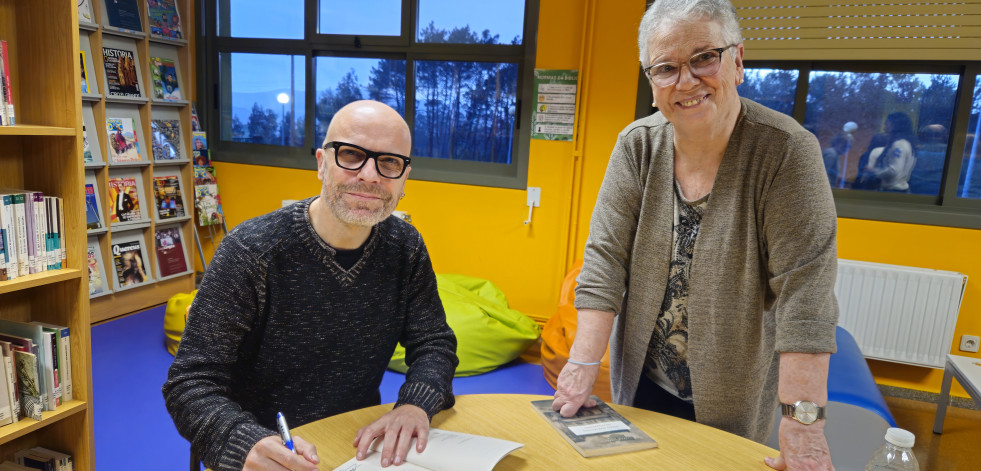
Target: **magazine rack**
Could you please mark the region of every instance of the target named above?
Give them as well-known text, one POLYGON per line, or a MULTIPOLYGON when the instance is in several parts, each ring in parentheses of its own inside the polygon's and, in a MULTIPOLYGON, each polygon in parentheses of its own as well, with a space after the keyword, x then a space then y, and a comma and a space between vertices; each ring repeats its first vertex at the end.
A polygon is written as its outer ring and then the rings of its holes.
POLYGON ((92 158, 83 165, 100 191, 102 216, 107 229, 88 231, 89 240, 98 250, 97 268, 105 291, 92 295, 90 300, 91 322, 98 322, 166 302, 174 293, 191 291, 194 287, 194 266, 174 272, 180 258, 188 259, 188 246, 194 234, 190 150, 190 105, 193 95, 188 87, 194 79, 191 45, 184 35, 194 29, 189 0, 155 2, 151 10, 146 0, 86 0, 91 12, 79 11, 78 31, 81 73, 89 88, 81 93, 82 119, 92 158), (120 203, 109 198, 113 179, 126 178, 136 182, 141 217, 131 221, 110 223, 111 208, 120 203), (146 281, 122 285, 112 250, 121 243, 139 243, 146 281), (178 217, 160 217, 160 206, 174 200, 158 201, 154 177, 176 176, 185 215, 178 217), (175 246, 184 252, 178 257, 172 250, 157 251, 158 232, 175 230, 183 243, 175 246), (158 87, 180 95, 178 100, 159 99, 153 94, 158 87), (109 124, 121 122, 123 137, 108 133, 109 124), (161 253, 166 254, 168 265, 161 270, 161 253), (126 149, 130 155, 120 154, 118 149, 126 149), (135 70, 128 69, 130 57, 135 70), (139 159, 132 158, 134 148, 139 159), (175 28, 174 12, 179 25, 175 28))

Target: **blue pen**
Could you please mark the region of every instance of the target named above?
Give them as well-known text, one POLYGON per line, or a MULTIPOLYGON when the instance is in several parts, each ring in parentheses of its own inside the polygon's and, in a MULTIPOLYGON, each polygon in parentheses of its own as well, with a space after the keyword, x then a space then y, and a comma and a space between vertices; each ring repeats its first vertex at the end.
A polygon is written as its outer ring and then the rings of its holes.
POLYGON ((276 419, 278 426, 284 445, 292 452, 296 453, 291 435, 287 425, 286 419, 282 413, 278 411, 276 419))

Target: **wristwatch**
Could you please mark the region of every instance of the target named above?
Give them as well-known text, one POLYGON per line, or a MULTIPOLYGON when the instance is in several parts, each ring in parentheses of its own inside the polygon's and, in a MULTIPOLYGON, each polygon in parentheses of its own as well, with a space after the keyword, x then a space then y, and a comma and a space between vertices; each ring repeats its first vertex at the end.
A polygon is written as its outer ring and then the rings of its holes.
POLYGON ((802 400, 792 404, 781 403, 782 414, 783 416, 792 418, 802 424, 809 425, 819 420, 825 419, 825 407, 821 407, 810 401, 802 400))

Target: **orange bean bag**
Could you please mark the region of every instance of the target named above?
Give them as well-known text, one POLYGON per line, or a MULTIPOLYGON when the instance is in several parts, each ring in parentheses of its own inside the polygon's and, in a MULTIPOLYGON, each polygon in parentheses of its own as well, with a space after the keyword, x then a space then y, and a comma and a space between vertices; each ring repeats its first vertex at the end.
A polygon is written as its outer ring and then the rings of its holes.
MULTIPOLYGON (((557 312, 547 321, 542 331, 541 362, 545 378, 552 387, 556 388, 556 379, 569 357, 569 352, 575 338, 577 323, 577 312, 574 306, 576 279, 582 267, 582 260, 578 260, 574 265, 572 269, 563 280, 557 312)), ((601 359, 600 371, 592 393, 605 401, 611 401, 611 387, 609 373, 609 348, 601 359)))

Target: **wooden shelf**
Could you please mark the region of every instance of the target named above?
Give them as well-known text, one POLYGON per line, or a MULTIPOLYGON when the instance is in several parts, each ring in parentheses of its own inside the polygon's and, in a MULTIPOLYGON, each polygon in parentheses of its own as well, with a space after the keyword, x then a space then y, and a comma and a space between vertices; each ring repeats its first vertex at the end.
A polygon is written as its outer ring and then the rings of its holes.
POLYGON ((0 444, 6 443, 56 422, 78 413, 86 411, 88 407, 86 402, 78 400, 74 400, 63 404, 54 411, 42 412, 42 421, 37 421, 27 418, 23 418, 15 423, 0 427, 0 444))
POLYGON ((17 277, 16 279, 0 282, 0 294, 8 293, 64 281, 68 280, 79 279, 82 277, 82 272, 77 269, 67 268, 69 269, 50 270, 39 273, 17 277))
POLYGON ((28 125, 16 125, 12 126, 0 126, 0 136, 8 135, 11 136, 75 136, 77 131, 75 128, 50 126, 28 125))

